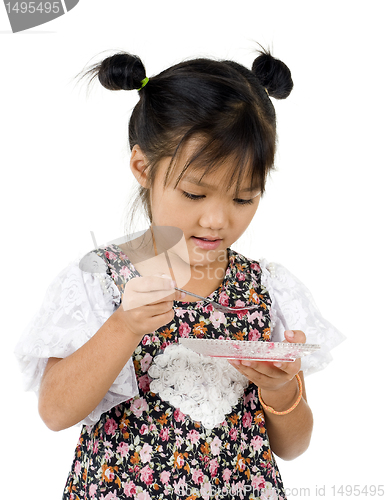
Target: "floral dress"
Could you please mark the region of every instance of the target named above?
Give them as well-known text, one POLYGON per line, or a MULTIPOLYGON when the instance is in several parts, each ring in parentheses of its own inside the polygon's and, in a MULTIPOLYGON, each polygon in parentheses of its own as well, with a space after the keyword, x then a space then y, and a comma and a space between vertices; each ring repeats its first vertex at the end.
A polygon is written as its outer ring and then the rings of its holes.
MULTIPOLYGON (((263 412, 257 396, 257 388, 225 360, 200 356, 179 343, 182 338, 251 340, 280 342, 284 340, 284 331, 290 329, 303 330, 306 334, 308 344, 319 344, 321 348, 301 359, 301 368, 305 376, 325 368, 332 359, 330 351, 346 338, 322 316, 307 288, 283 266, 263 259, 256 262, 228 248, 228 265, 222 285, 209 296, 225 305, 241 307, 254 304, 254 310, 223 314, 214 310, 208 302, 174 302, 175 315, 172 322, 144 337, 96 408, 80 422, 82 429, 62 500, 177 499, 244 498, 250 500, 285 499, 282 481, 270 447, 263 412)), ((41 307, 25 328, 15 348, 15 354, 23 376, 25 389, 39 394, 41 380, 49 357, 65 358, 84 345, 119 307, 126 282, 139 274, 118 246, 110 243, 74 260, 58 274, 48 287, 41 307)))
MULTIPOLYGON (((137 395, 103 413, 96 425, 83 425, 62 500, 108 500, 132 498, 140 500, 159 499, 182 499, 189 500, 218 498, 273 499, 285 499, 284 488, 276 462, 271 450, 263 412, 257 394, 257 387, 252 383, 244 384, 241 395, 232 405, 221 422, 208 427, 192 418, 151 390, 152 380, 148 372, 152 373, 160 354, 183 337, 269 341, 271 329, 271 298, 261 279, 260 264, 228 248, 229 263, 222 285, 209 296, 222 304, 232 306, 257 305, 256 309, 225 315, 206 302, 175 302, 175 317, 170 323, 143 337, 132 357, 138 389, 137 395)), ((135 275, 135 269, 117 245, 111 245, 93 251, 107 263, 110 274, 121 294, 128 279, 135 275)))

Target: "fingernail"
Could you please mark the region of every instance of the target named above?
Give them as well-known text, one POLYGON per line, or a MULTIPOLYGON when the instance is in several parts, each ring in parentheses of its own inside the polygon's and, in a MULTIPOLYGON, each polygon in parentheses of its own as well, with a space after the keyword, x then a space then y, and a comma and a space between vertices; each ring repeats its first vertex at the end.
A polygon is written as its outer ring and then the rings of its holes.
POLYGON ((251 362, 249 361, 242 361, 242 364, 245 366, 249 367, 251 366, 251 362))
POLYGON ((285 333, 287 333, 287 337, 292 338, 294 337, 294 332, 290 330, 285 333))
POLYGON ((279 368, 282 366, 282 363, 278 362, 274 362, 276 363, 273 363, 273 365, 279 368))
POLYGON ((175 281, 173 280, 171 280, 171 288, 174 289, 177 285, 175 281))

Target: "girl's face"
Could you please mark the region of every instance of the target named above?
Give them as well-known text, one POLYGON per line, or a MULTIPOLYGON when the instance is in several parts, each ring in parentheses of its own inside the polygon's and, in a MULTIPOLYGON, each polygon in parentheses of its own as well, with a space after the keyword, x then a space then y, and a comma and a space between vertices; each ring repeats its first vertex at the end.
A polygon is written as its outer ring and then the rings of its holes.
POLYGON ((244 232, 253 218, 258 207, 260 199, 260 187, 250 190, 249 179, 244 179, 241 184, 239 194, 236 199, 233 187, 228 192, 225 187, 227 170, 231 165, 226 161, 216 172, 207 173, 200 182, 201 173, 188 168, 176 188, 174 186, 177 178, 190 155, 188 146, 180 157, 165 189, 163 183, 170 161, 170 157, 165 158, 158 164, 157 171, 150 197, 153 222, 155 226, 172 226, 177 227, 183 231, 188 249, 190 266, 197 269, 201 266, 224 269, 228 266, 227 250, 244 232))

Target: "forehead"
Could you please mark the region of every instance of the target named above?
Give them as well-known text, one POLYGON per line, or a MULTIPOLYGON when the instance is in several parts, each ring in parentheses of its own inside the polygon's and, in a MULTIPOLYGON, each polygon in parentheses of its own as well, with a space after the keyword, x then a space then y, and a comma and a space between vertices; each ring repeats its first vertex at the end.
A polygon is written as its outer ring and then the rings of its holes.
MULTIPOLYGON (((223 189, 225 183, 226 175, 225 171, 222 175, 215 176, 214 173, 210 173, 203 177, 199 174, 194 174, 188 172, 183 175, 179 183, 186 183, 204 188, 210 189, 214 190, 223 189)), ((239 192, 246 193, 250 193, 259 189, 258 183, 252 184, 248 178, 247 181, 241 181, 239 189, 239 192)))
POLYGON ((238 192, 250 192, 260 188, 260 184, 259 180, 254 173, 252 163, 245 154, 241 159, 236 153, 226 157, 214 148, 212 149, 205 141, 194 139, 190 139, 184 146, 170 161, 167 175, 176 188, 180 182, 212 189, 234 189, 238 192))

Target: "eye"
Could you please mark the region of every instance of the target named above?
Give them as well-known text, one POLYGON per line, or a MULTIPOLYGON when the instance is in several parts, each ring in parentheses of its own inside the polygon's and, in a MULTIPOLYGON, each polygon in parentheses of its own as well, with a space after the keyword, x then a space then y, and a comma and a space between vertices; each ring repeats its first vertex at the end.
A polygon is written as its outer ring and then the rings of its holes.
POLYGON ((237 204, 242 205, 248 205, 253 204, 254 200, 258 198, 261 194, 261 191, 259 191, 253 198, 245 200, 246 199, 236 199, 234 200, 237 204))
MULTIPOLYGON (((205 198, 205 195, 197 195, 183 191, 182 192, 183 196, 184 196, 190 200, 195 201, 201 200, 201 199, 205 198)), ((246 199, 248 200, 242 199, 234 199, 235 203, 239 205, 249 205, 253 203, 254 199, 246 199)))
POLYGON ((242 205, 246 205, 251 204, 253 203, 253 199, 244 200, 242 199, 236 199, 234 200, 237 204, 242 205))
POLYGON ((191 200, 199 200, 205 197, 206 196, 200 195, 196 195, 183 191, 182 190, 182 194, 187 198, 191 200))

